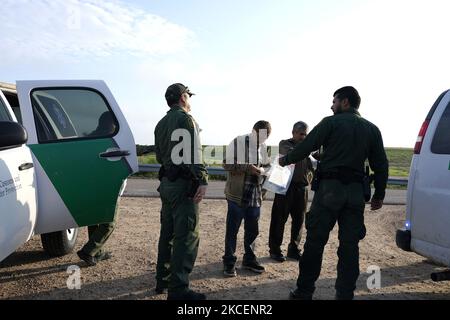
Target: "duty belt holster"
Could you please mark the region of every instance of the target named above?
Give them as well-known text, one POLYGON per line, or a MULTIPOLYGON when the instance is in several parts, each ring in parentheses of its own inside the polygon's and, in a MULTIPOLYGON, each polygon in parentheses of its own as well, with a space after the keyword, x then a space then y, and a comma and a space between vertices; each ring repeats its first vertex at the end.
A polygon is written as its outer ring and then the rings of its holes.
POLYGON ((321 163, 322 162, 318 161, 316 170, 314 171, 313 178, 311 182, 311 190, 315 192, 319 190, 320 183, 321 177, 321 163))
POLYGON ((162 181, 165 176, 170 182, 174 182, 178 179, 183 179, 189 181, 189 186, 186 195, 189 198, 193 198, 197 192, 200 182, 198 178, 194 177, 190 170, 187 166, 183 165, 173 165, 167 168, 162 166, 159 172, 159 180, 162 181))
POLYGON ((158 177, 159 181, 163 181, 162 180, 165 175, 165 167, 163 166, 162 165, 158 173, 158 177))
POLYGON ((348 170, 343 170, 335 172, 326 172, 320 173, 320 179, 327 180, 339 180, 342 184, 347 185, 351 183, 361 183, 363 187, 364 197, 366 202, 369 202, 371 198, 371 184, 374 180, 374 176, 369 174, 369 167, 367 167, 364 175, 359 173, 348 170))

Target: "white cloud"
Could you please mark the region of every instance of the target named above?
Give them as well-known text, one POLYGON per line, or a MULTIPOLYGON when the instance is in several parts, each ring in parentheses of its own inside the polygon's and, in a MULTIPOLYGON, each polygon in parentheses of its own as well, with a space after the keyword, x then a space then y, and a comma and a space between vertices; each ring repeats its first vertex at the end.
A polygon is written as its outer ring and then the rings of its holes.
POLYGON ((0 23, 1 34, 0 49, 2 53, 2 64, 20 61, 50 61, 57 59, 96 57, 103 57, 115 54, 125 54, 137 56, 172 54, 191 46, 195 44, 195 36, 191 31, 184 27, 168 21, 161 17, 151 14, 122 2, 111 0, 104 1, 92 0, 3 0, 0 9, 1 18, 0 23))

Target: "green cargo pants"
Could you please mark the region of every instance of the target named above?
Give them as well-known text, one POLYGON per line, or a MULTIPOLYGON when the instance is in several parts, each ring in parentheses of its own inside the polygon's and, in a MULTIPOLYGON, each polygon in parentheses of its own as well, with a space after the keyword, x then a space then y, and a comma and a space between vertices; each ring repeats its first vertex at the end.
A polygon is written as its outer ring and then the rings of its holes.
POLYGON ((88 227, 89 240, 86 244, 81 250, 91 256, 99 256, 103 253, 103 248, 105 244, 113 232, 115 228, 115 222, 91 226, 88 227))
POLYGON ((117 215, 118 209, 118 202, 116 205, 113 222, 97 225, 89 226, 88 229, 89 240, 86 244, 82 249, 83 252, 91 256, 99 256, 103 253, 103 248, 105 244, 113 232, 115 228, 115 223, 117 215))
POLYGON ((303 255, 299 264, 300 271, 297 283, 298 292, 306 297, 312 297, 315 290, 315 283, 319 277, 321 269, 324 248, 329 238, 329 234, 337 222, 339 226, 339 243, 336 287, 336 297, 340 299, 353 299, 356 283, 360 273, 359 266, 359 241, 365 237, 366 233, 364 222, 364 215, 365 203, 362 184, 356 183, 344 184, 337 180, 321 180, 319 189, 315 195, 310 212, 306 215, 306 222, 307 236, 303 255))
POLYGON ((190 181, 179 179, 174 182, 170 182, 167 178, 163 178, 160 188, 160 193, 162 202, 160 239, 159 240, 157 270, 156 274, 157 286, 161 288, 168 287, 169 293, 179 293, 186 292, 189 288, 189 275, 192 271, 194 266, 198 251, 199 243, 199 213, 198 206, 193 201, 187 197, 187 193, 190 187, 190 181))

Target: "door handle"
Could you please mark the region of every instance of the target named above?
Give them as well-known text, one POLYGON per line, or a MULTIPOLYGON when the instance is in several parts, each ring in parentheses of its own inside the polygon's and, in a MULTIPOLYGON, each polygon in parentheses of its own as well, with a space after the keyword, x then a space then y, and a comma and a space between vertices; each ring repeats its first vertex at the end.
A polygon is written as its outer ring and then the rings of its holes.
POLYGON ((112 158, 125 157, 130 155, 130 152, 126 150, 116 150, 114 151, 109 151, 101 153, 100 154, 99 156, 102 158, 112 158))
POLYGON ((19 171, 23 171, 28 170, 34 167, 35 166, 31 163, 25 163, 19 166, 19 171))

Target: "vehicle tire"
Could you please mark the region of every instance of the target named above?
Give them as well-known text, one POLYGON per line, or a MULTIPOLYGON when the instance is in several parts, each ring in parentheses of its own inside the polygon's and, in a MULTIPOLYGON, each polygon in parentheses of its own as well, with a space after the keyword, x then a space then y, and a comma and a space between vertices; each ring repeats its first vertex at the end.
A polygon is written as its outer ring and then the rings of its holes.
POLYGON ((58 257, 63 256, 72 252, 76 244, 78 233, 78 229, 70 229, 68 230, 55 232, 41 235, 41 241, 44 249, 50 256, 54 257, 58 257))
POLYGON ((397 230, 396 237, 396 241, 397 247, 407 252, 411 252, 412 251, 411 246, 411 231, 407 230, 397 230))

